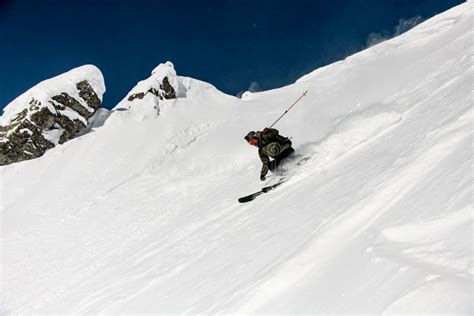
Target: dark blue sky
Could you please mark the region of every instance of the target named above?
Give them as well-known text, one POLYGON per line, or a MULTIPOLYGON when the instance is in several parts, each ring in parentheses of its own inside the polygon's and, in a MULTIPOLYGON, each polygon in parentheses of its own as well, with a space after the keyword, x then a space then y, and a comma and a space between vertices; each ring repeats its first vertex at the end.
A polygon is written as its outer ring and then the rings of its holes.
POLYGON ((306 73, 326 64, 336 61, 364 48, 371 32, 391 37, 399 20, 420 16, 425 19, 465 1, 459 0, 295 0, 288 1, 270 0, 163 1, 159 0, 108 1, 104 0, 58 1, 48 0, 0 0, 0 108, 40 81, 87 63, 96 64, 104 74, 107 90, 104 100, 104 107, 112 108, 140 80, 146 78, 157 64, 169 60, 173 62, 179 75, 189 76, 209 82, 224 92, 235 95, 240 91, 247 90, 252 82, 257 82, 259 89, 266 90, 291 83, 306 73))

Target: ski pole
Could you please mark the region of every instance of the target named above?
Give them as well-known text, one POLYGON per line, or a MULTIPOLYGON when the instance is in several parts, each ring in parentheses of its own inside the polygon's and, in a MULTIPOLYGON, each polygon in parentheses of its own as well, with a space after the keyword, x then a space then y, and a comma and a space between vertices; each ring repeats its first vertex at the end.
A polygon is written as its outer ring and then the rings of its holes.
POLYGON ((289 110, 291 110, 291 108, 295 105, 307 94, 308 90, 307 90, 290 106, 273 124, 269 127, 269 128, 273 127, 284 115, 288 113, 289 110))

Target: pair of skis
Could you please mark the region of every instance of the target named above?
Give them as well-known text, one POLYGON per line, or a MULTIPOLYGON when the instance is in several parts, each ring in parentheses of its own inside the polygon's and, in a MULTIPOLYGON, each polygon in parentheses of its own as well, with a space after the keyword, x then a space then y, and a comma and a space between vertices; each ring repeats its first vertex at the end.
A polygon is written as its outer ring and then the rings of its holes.
POLYGON ((274 189, 282 184, 287 180, 283 179, 280 179, 278 183, 269 186, 263 187, 261 190, 246 196, 240 198, 237 200, 241 203, 245 203, 253 200, 259 196, 260 195, 268 192, 274 189))
MULTIPOLYGON (((237 200, 241 203, 245 203, 253 200, 258 197, 258 196, 268 192, 276 188, 288 180, 291 176, 291 174, 286 173, 285 172, 276 184, 275 184, 264 187, 261 190, 246 196, 240 198, 237 200)), ((296 163, 293 165, 296 167, 300 167, 304 165, 310 158, 310 156, 305 156, 301 157, 301 156, 297 158, 296 159, 296 163)))

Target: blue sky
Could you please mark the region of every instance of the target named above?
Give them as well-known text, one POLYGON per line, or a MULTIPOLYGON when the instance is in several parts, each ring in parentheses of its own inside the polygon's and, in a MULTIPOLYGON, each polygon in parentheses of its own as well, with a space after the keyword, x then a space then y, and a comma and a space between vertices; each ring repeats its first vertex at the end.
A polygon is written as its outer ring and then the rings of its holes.
POLYGON ((0 0, 0 104, 2 108, 19 95, 38 82, 84 64, 94 64, 102 70, 108 91, 104 97, 104 106, 111 109, 139 81, 149 76, 152 69, 161 62, 172 60, 179 75, 189 76, 209 82, 224 92, 235 95, 248 89, 265 90, 286 85, 314 69, 341 59, 367 47, 368 42, 394 36, 398 25, 416 23, 465 1, 459 0, 295 0, 290 1, 270 0, 171 1, 151 0, 116 1, 108 0, 56 1, 0 0))

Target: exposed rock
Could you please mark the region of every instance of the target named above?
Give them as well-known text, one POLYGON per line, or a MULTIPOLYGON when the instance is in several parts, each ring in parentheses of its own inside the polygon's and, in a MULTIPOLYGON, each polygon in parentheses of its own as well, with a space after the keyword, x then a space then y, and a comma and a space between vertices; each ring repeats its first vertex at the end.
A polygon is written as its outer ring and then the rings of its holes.
MULTIPOLYGON (((177 99, 176 98, 180 95, 178 89, 185 90, 184 86, 180 88, 180 82, 173 65, 170 61, 159 65, 152 71, 152 75, 145 80, 141 81, 131 90, 127 96, 116 108, 131 108, 134 101, 144 99, 148 96, 151 96, 149 100, 151 104, 158 113, 161 101, 177 99)), ((185 95, 185 91, 182 91, 181 96, 185 95)))
POLYGON ((176 94, 175 90, 171 84, 170 83, 168 77, 164 77, 161 83, 159 83, 159 89, 151 88, 149 88, 146 92, 142 92, 134 93, 128 96, 127 100, 132 101, 136 99, 140 99, 140 100, 144 98, 146 94, 150 93, 154 95, 160 99, 160 100, 167 99, 176 99, 176 94))
POLYGON ((176 97, 176 92, 174 88, 171 85, 168 79, 168 77, 164 77, 161 86, 160 84, 160 89, 163 91, 162 95, 164 99, 175 99, 176 97))
POLYGON ((102 103, 101 98, 99 98, 94 90, 87 80, 82 80, 84 81, 79 82, 76 86, 79 91, 79 96, 84 100, 85 100, 88 106, 95 109, 99 107, 102 103))
POLYGON ((148 91, 145 93, 146 92, 141 92, 133 94, 128 97, 128 101, 132 101, 136 99, 141 99, 139 100, 143 99, 146 93, 148 93, 148 91))
POLYGON ((5 109, 0 121, 0 166, 42 156, 48 149, 52 148, 57 144, 61 144, 72 138, 88 125, 88 120, 101 105, 102 96, 105 90, 102 74, 95 66, 88 65, 71 70, 64 74, 42 82, 11 102, 5 109))

